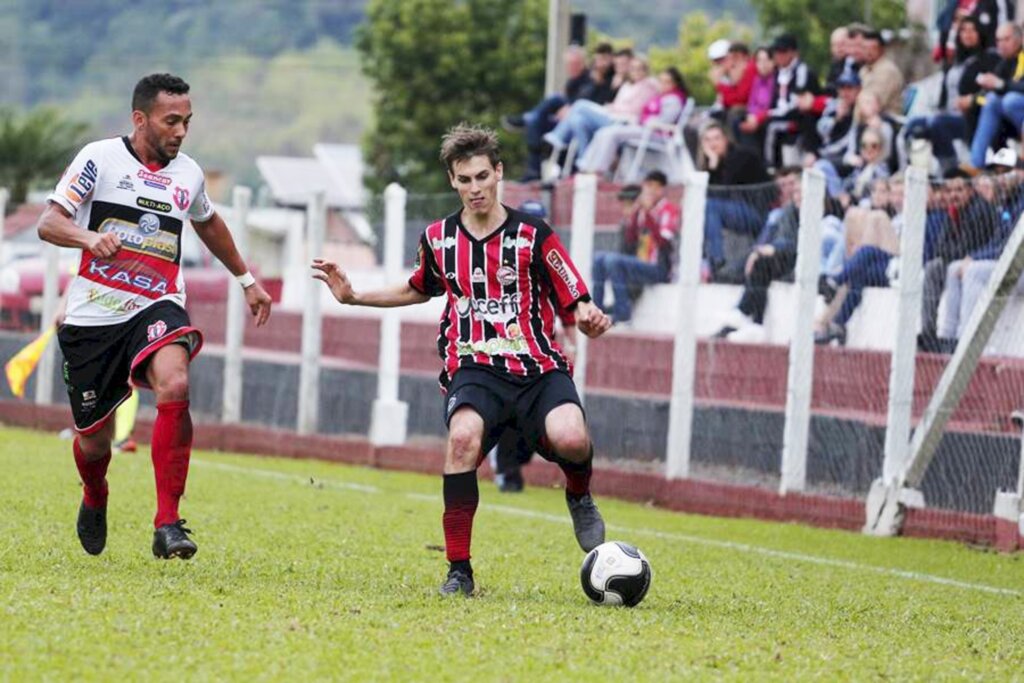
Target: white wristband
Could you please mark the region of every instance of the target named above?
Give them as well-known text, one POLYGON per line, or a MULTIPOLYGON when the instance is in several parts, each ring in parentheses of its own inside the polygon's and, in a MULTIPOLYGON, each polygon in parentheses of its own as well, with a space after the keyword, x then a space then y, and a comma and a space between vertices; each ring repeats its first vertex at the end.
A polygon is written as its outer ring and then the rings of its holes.
POLYGON ((236 277, 236 279, 243 289, 245 289, 251 286, 256 283, 256 280, 252 274, 247 270, 245 273, 236 277))

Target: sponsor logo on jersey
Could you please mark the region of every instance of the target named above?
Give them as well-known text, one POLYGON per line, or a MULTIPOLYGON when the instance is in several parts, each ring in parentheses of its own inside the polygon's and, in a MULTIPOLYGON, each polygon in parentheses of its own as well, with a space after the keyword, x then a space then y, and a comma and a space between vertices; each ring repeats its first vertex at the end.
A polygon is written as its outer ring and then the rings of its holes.
POLYGON ((511 339, 505 338, 494 338, 489 340, 478 340, 473 342, 463 341, 456 344, 456 353, 461 356, 465 355, 482 354, 493 356, 513 354, 526 354, 530 353, 529 345, 524 338, 511 339))
POLYGON ((510 249, 514 248, 517 249, 532 248, 533 244, 533 240, 523 237, 518 237, 514 238, 510 237, 505 237, 502 242, 503 249, 510 249))
POLYGON ((92 160, 88 160, 81 171, 72 176, 65 192, 65 196, 73 202, 77 204, 82 202, 87 198, 94 188, 98 175, 98 168, 92 160))
POLYGON ((516 280, 516 272, 514 268, 507 266, 501 266, 496 272, 496 276, 499 282, 503 285, 512 285, 516 280))
POLYGON ((520 327, 517 323, 513 323, 506 326, 506 336, 511 339, 516 339, 522 337, 522 332, 520 327))
POLYGON ((520 302, 521 295, 517 293, 506 294, 499 298, 480 299, 465 297, 460 297, 455 303, 456 313, 461 317, 466 317, 472 314, 476 318, 492 324, 497 323, 506 323, 509 319, 518 317, 521 311, 520 302))
POLYGON ((138 177, 143 180, 144 184, 152 188, 162 190, 166 190, 171 183, 173 182, 171 178, 163 175, 152 173, 143 169, 139 169, 137 173, 138 177))
POLYGON ((123 190, 134 192, 135 188, 130 175, 125 174, 118 183, 117 188, 123 190))
POLYGON ((566 285, 572 297, 579 297, 578 279, 562 258, 558 251, 551 249, 546 256, 546 260, 566 285))
POLYGON ((174 209, 170 203, 159 201, 145 197, 137 197, 136 203, 139 207, 147 209, 167 213, 169 213, 174 209))
POLYGON ((159 230, 159 218, 152 214, 143 214, 137 224, 116 218, 108 218, 98 228, 98 233, 114 232, 120 238, 122 247, 129 251, 149 255, 172 262, 176 261, 178 253, 178 237, 171 233, 159 230))
POLYGON ((481 283, 486 282, 486 276, 481 268, 478 267, 473 270, 471 277, 471 281, 475 283, 481 283))
POLYGON ((431 239, 430 246, 435 250, 442 250, 442 249, 454 247, 456 243, 456 237, 449 236, 442 239, 436 238, 431 239))
POLYGON ((182 211, 187 210, 190 204, 190 194, 188 190, 179 186, 175 186, 173 193, 173 199, 176 206, 182 211))
POLYGON ((107 310, 118 313, 125 312, 133 312, 141 308, 140 304, 133 299, 122 299, 111 293, 106 293, 94 288, 90 288, 86 295, 87 301, 107 310))
POLYGON ((94 259, 89 262, 85 275, 89 279, 104 284, 108 283, 112 286, 116 284, 128 285, 145 292, 152 298, 157 298, 168 293, 168 284, 166 280, 150 270, 143 267, 138 263, 115 261, 101 261, 94 259), (132 266, 131 271, 124 268, 122 264, 132 266))
POLYGON ((140 216, 138 225, 140 230, 146 235, 151 235, 157 232, 160 227, 160 222, 158 217, 151 213, 147 213, 140 216))
POLYGON ((165 322, 161 320, 159 320, 147 326, 147 339, 151 342, 165 335, 167 331, 167 326, 165 322))

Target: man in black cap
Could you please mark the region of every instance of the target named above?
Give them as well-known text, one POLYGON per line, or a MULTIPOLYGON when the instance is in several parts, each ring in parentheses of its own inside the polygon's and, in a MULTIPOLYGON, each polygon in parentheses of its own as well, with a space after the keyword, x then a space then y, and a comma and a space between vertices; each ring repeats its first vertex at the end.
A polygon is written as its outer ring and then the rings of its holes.
POLYGON ((776 67, 775 96, 767 127, 764 154, 766 165, 777 169, 782 166, 781 149, 783 145, 797 142, 801 113, 798 106, 798 95, 805 93, 816 95, 820 92, 818 77, 814 70, 800 59, 799 46, 795 37, 790 34, 781 34, 771 43, 769 50, 776 67))

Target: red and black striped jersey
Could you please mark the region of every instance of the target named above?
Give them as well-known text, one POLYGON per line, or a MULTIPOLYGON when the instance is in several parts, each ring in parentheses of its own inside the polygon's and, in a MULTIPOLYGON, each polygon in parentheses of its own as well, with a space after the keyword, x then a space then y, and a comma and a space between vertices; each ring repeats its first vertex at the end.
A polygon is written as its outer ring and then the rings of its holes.
POLYGON ((534 377, 554 370, 573 371, 555 338, 554 325, 561 312, 571 311, 579 301, 590 301, 589 292, 560 239, 546 223, 535 217, 507 207, 508 219, 489 236, 477 240, 462 224, 459 212, 428 226, 420 238, 415 269, 408 282, 415 290, 429 296, 447 296, 438 336, 438 351, 445 365, 439 380, 445 389, 458 367, 478 366, 515 377, 534 377))

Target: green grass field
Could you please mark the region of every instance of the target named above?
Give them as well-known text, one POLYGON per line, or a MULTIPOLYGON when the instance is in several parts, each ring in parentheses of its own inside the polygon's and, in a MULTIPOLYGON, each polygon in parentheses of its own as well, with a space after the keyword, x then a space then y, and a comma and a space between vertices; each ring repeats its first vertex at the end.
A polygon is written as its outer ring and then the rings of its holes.
POLYGON ((610 500, 601 501, 611 538, 626 540, 645 550, 655 572, 648 599, 636 609, 592 607, 578 585, 581 553, 575 544, 560 491, 534 489, 518 496, 502 495, 484 481, 473 543, 478 596, 445 601, 435 594, 445 572, 439 478, 315 463, 195 452, 184 510, 200 549, 193 561, 157 562, 150 554, 154 494, 148 452, 116 457, 111 469, 110 539, 101 557, 83 553, 73 530, 80 492, 68 442, 40 433, 0 428, 3 507, 0 523, 0 679, 373 680, 674 680, 698 678, 761 679, 1018 679, 1024 676, 1024 561, 950 543, 884 539, 777 524, 686 516, 610 500))

